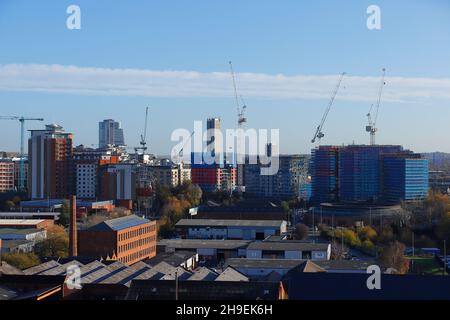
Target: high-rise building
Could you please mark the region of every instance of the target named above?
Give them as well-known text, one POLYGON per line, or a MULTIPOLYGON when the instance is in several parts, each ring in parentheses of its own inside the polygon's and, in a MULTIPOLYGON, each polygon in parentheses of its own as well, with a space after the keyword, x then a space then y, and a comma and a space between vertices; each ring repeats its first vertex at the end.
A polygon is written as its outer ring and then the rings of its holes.
POLYGON ((327 202, 356 202, 385 203, 398 202, 402 200, 418 200, 426 197, 428 190, 428 161, 420 155, 404 149, 400 146, 390 145, 351 145, 342 147, 330 146, 320 146, 312 151, 312 201, 316 203, 327 202))
POLYGON ((340 147, 336 146, 321 146, 312 150, 311 166, 312 182, 312 201, 316 203, 337 201, 338 197, 338 181, 339 177, 338 168, 338 154, 340 147))
POLYGON ((67 198, 73 194, 74 190, 72 163, 73 147, 72 141, 73 137, 71 133, 65 133, 62 127, 56 124, 46 125, 45 130, 32 130, 29 142, 29 171, 28 186, 29 194, 32 199, 54 199, 67 198))
POLYGON ((79 199, 87 200, 91 200, 99 198, 99 173, 102 167, 109 164, 115 164, 119 163, 119 155, 111 152, 106 151, 103 149, 94 149, 84 148, 82 145, 74 149, 73 160, 75 174, 76 194, 79 199))
POLYGON ((407 154, 397 154, 395 155, 388 155, 383 157, 383 195, 386 200, 392 202, 420 200, 425 198, 427 196, 429 187, 429 175, 428 171, 429 165, 428 160, 423 158, 419 155, 407 154))
POLYGON ((301 186, 305 165, 307 166, 309 162, 309 157, 300 155, 278 155, 279 166, 278 171, 272 175, 265 175, 261 174, 261 170, 264 166, 260 164, 245 164, 245 191, 247 195, 260 198, 285 199, 292 199, 300 196, 301 186))
POLYGON ((339 169, 339 201, 376 201, 382 196, 381 192, 382 160, 382 155, 397 153, 411 154, 410 150, 405 152, 401 146, 381 145, 350 145, 340 149, 338 165, 339 169))
POLYGON ((15 165, 12 159, 0 159, 0 193, 4 192, 13 191, 15 188, 14 179, 15 165))
POLYGON ((104 148, 108 146, 124 146, 125 142, 123 130, 120 123, 115 121, 111 119, 107 119, 99 123, 99 148, 104 148))
POLYGON ((223 142, 218 139, 217 137, 221 132, 221 122, 220 118, 210 118, 208 119, 207 120, 207 152, 211 154, 212 156, 217 155, 221 155, 223 151, 222 146, 223 142))

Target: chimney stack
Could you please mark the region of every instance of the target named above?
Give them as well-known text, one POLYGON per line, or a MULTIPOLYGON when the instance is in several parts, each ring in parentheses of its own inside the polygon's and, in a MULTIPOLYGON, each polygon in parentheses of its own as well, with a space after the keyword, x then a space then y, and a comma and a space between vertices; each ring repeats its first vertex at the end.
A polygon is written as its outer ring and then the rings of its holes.
POLYGON ((75 257, 78 255, 77 244, 77 203, 76 196, 74 195, 71 200, 70 224, 69 229, 69 256, 71 257, 75 257))

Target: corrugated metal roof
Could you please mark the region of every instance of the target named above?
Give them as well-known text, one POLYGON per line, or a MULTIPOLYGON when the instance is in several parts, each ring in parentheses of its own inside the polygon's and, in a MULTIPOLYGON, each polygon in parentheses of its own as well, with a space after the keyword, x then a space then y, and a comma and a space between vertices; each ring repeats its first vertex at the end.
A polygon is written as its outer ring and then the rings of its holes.
POLYGON ((129 215, 131 216, 120 217, 120 218, 104 221, 88 229, 91 231, 107 231, 111 230, 118 231, 125 229, 130 228, 144 224, 148 223, 151 221, 144 218, 139 217, 135 215, 129 215))
POLYGON ((280 228, 284 221, 280 220, 231 220, 209 219, 182 219, 175 225, 178 227, 269 227, 280 228))
POLYGON ((254 242, 249 245, 247 249, 250 250, 257 250, 278 251, 327 251, 330 245, 331 244, 325 243, 308 243, 300 242, 285 240, 286 241, 272 242, 254 242))

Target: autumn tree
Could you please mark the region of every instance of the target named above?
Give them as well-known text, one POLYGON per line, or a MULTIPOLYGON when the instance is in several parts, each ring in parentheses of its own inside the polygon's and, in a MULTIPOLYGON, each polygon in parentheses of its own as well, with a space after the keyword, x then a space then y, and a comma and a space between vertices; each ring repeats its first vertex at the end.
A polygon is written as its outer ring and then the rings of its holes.
POLYGON ((369 240, 373 242, 377 237, 377 233, 373 228, 369 226, 365 226, 358 231, 358 237, 359 237, 361 241, 369 240))
POLYGON ((379 257, 379 264, 385 268, 393 268, 397 273, 402 274, 406 274, 409 269, 409 261, 404 255, 405 245, 397 241, 394 241, 388 245, 383 248, 381 253, 379 257))
POLYGON ((304 240, 307 238, 308 238, 309 233, 309 229, 306 225, 302 224, 297 224, 295 227, 294 233, 293 234, 294 240, 304 240))
POLYGON ((47 230, 47 239, 41 242, 36 245, 35 250, 36 254, 40 257, 67 257, 69 253, 69 238, 64 227, 59 225, 54 225, 47 230))
POLYGON ((40 264, 41 262, 38 256, 34 253, 19 253, 16 252, 12 253, 3 253, 1 256, 2 260, 15 267, 22 270, 30 268, 40 264))

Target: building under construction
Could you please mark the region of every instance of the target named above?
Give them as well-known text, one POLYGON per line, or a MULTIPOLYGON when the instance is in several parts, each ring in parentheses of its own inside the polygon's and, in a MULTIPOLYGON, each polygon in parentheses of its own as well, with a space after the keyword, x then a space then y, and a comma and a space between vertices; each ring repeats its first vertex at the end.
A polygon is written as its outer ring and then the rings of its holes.
POLYGON ((426 197, 428 190, 428 161, 419 155, 395 145, 353 145, 349 146, 320 146, 312 151, 312 199, 313 203, 332 202, 354 202, 377 203, 397 203, 403 200, 419 200, 426 197))

